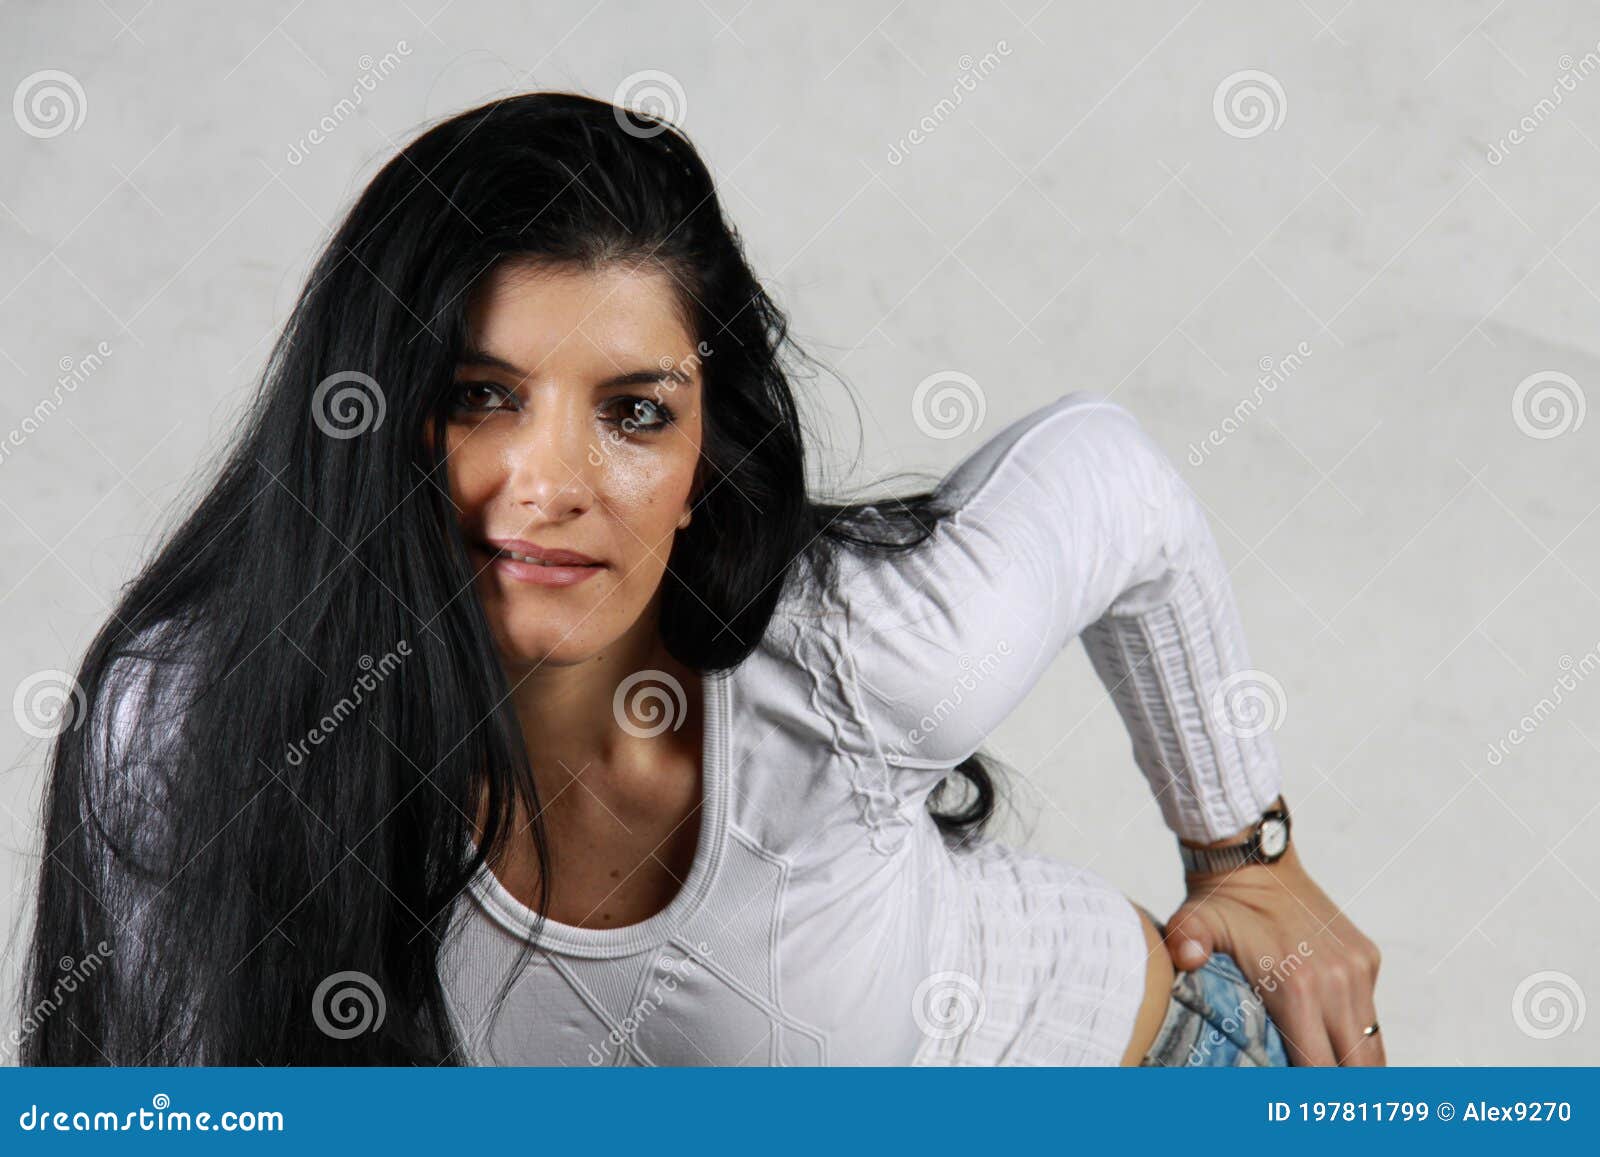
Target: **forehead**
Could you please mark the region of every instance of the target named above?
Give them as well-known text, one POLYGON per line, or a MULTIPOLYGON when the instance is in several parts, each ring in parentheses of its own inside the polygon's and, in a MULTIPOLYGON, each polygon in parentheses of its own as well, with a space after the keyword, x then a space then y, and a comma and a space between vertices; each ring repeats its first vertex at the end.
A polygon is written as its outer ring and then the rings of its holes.
POLYGON ((596 269, 503 262, 488 272, 470 297, 467 322, 472 345, 530 369, 553 359, 628 358, 683 355, 695 343, 684 319, 680 291, 672 278, 656 266, 608 265, 596 269))

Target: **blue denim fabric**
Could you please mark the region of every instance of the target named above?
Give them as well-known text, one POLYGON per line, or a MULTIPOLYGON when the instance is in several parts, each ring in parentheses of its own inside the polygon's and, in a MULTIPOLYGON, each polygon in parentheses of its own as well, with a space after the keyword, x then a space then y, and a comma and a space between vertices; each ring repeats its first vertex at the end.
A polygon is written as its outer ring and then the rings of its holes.
POLYGON ((1148 1066, 1181 1067, 1254 1067, 1285 1066, 1289 1064, 1280 1033, 1266 1013, 1260 997, 1229 954, 1215 951, 1199 969, 1176 974, 1169 1009, 1155 1040, 1141 1064, 1148 1066))

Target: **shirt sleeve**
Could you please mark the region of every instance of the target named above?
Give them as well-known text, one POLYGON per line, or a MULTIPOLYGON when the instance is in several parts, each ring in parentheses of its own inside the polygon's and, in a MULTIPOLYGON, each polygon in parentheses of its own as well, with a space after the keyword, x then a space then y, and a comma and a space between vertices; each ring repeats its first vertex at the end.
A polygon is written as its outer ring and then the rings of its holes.
MULTIPOLYGON (((1025 696, 1070 640, 1080 637, 1131 738, 1132 754, 1172 831, 1195 842, 1225 838, 1251 825, 1282 788, 1272 729, 1282 714, 1282 688, 1251 665, 1228 574, 1199 502, 1165 454, 1127 410, 1094 392, 1078 390, 1020 417, 962 460, 943 480, 937 492, 954 510, 919 547, 886 557, 849 554, 835 598, 842 617, 842 677, 899 795, 925 793, 975 750, 1025 696)), ((1061 712, 1063 738, 1070 734, 1072 715, 1061 712)))

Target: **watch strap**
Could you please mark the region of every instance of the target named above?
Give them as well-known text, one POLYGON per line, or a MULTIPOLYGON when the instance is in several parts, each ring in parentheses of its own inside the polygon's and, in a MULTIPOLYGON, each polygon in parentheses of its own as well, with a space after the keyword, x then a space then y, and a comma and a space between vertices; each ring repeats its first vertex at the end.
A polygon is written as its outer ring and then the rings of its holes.
POLYGON ((1291 821, 1287 803, 1280 798, 1279 805, 1266 809, 1243 841, 1217 847, 1195 847, 1179 839, 1179 850, 1185 873, 1206 874, 1229 871, 1250 863, 1272 863, 1286 853, 1291 821), (1285 847, 1270 858, 1262 856, 1260 852, 1263 825, 1270 819, 1280 821, 1285 825, 1285 847))
POLYGON ((1241 843, 1212 848, 1196 848, 1180 842, 1179 847, 1184 870, 1190 873, 1208 873, 1229 871, 1251 861, 1256 840, 1253 832, 1251 838, 1241 843))

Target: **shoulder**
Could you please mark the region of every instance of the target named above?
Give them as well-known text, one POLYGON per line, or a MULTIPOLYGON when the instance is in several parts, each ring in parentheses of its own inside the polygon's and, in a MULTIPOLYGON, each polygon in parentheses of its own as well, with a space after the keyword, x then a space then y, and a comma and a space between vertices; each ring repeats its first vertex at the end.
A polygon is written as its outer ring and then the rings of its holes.
POLYGON ((90 693, 86 786, 96 806, 148 805, 160 787, 159 767, 179 740, 183 718, 196 693, 197 677, 189 647, 193 636, 171 619, 149 626, 112 647, 90 693))
POLYGON ((1100 391, 1076 390, 1038 406, 1010 422, 959 461, 946 477, 939 493, 953 504, 964 507, 980 497, 989 497, 986 490, 999 474, 1020 472, 1034 478, 1041 471, 1073 469, 1086 476, 1097 471, 1112 473, 1144 465, 1144 459, 1156 447, 1132 413, 1100 391))
POLYGON ((858 715, 869 722, 887 759, 909 765, 945 766, 969 756, 1024 697, 1056 656, 1130 584, 1152 578, 1164 568, 1177 471, 1131 413, 1102 393, 1084 390, 1067 393, 1010 421, 955 464, 935 491, 944 512, 920 544, 901 553, 841 552, 835 583, 815 593, 812 604, 825 610, 818 624, 838 637, 839 677, 858 715))

